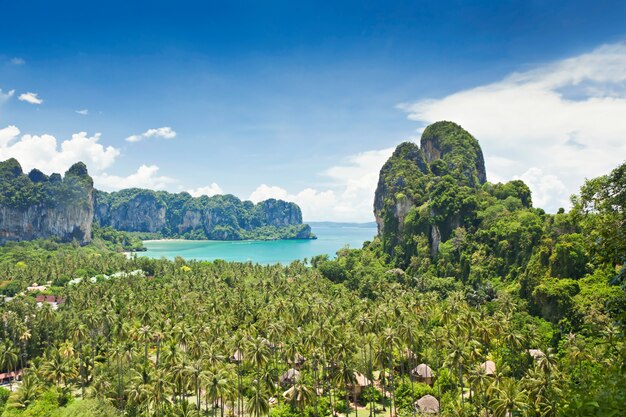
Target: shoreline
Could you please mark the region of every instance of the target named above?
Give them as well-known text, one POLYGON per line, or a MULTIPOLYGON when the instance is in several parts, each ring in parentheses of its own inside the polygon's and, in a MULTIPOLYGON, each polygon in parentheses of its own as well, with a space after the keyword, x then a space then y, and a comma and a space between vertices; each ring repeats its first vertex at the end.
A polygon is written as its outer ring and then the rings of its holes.
POLYGON ((287 241, 309 241, 318 240, 317 236, 312 238, 292 238, 270 239, 233 239, 229 240, 207 239, 194 239, 172 238, 154 239, 142 240, 143 243, 168 242, 264 242, 287 241))
POLYGON ((142 240, 142 242, 153 242, 172 241, 188 241, 192 239, 171 238, 161 238, 159 239, 150 239, 142 240))

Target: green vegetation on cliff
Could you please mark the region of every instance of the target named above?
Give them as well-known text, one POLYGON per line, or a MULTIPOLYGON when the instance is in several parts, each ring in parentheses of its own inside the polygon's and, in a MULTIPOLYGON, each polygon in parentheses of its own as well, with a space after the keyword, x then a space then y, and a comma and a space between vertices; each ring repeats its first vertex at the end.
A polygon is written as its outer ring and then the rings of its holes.
POLYGON ((530 189, 521 181, 516 180, 503 184, 485 183, 484 163, 478 142, 459 126, 449 122, 439 122, 425 129, 420 148, 410 143, 401 144, 381 171, 375 206, 380 235, 372 247, 381 246, 376 250, 394 266, 426 283, 449 279, 470 286, 480 294, 489 286, 500 286, 519 296, 528 303, 530 311, 566 328, 579 329, 592 314, 616 314, 626 308, 626 303, 619 287, 611 284, 622 267, 626 253, 625 235, 626 163, 615 169, 610 175, 587 181, 578 195, 573 197, 573 209, 568 213, 562 210, 552 215, 532 206, 530 189))
POLYGON ((250 239, 266 240, 283 239, 308 239, 313 237, 309 226, 303 223, 300 209, 296 204, 273 199, 266 200, 256 204, 249 201, 243 201, 232 195, 203 196, 195 198, 185 192, 176 194, 166 192, 141 189, 126 189, 118 192, 108 193, 97 191, 95 199, 95 218, 100 225, 131 232, 155 233, 163 237, 178 237, 190 239, 237 240, 250 239))
POLYGON ((86 186, 93 187, 93 182, 83 163, 74 164, 62 177, 58 174, 46 175, 34 168, 28 175, 24 174, 18 161, 12 158, 5 161, 0 161, 0 206, 4 206, 12 209, 23 210, 31 206, 52 207, 76 205, 83 206, 88 205, 90 196, 85 192, 86 186))
POLYGON ((51 238, 67 242, 76 240, 83 244, 88 243, 92 236, 92 224, 95 219, 96 232, 104 237, 103 242, 113 248, 128 250, 141 249, 134 236, 120 232, 135 232, 162 237, 176 237, 192 239, 235 240, 252 239, 265 240, 288 239, 308 239, 315 238, 309 226, 303 223, 300 208, 294 203, 270 199, 255 204, 249 201, 243 201, 232 195, 203 196, 195 198, 185 192, 176 194, 160 191, 133 188, 111 193, 94 190, 93 183, 85 165, 79 162, 70 167, 63 177, 56 173, 48 176, 35 168, 26 176, 17 160, 10 159, 0 163, 0 242, 51 238))
POLYGON ((0 242, 53 238, 68 242, 74 240, 84 244, 91 240, 91 225, 93 217, 93 182, 84 164, 79 162, 70 167, 63 177, 56 173, 48 176, 35 169, 25 176, 20 165, 14 158, 0 162, 0 242))

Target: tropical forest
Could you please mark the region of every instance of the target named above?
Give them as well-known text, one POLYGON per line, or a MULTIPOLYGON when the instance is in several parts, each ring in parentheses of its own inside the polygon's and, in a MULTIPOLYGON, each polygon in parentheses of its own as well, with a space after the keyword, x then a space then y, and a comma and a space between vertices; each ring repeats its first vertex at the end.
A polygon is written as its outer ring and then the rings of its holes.
MULTIPOLYGON (((379 233, 361 246, 281 264, 146 258, 120 249, 142 250, 140 223, 129 222, 126 208, 116 224, 109 212, 123 203, 161 223, 148 231, 173 234, 171 225, 187 224, 182 205, 193 206, 202 218, 219 218, 211 204, 231 204, 246 222, 228 222, 229 233, 252 233, 247 224, 302 227, 300 209, 274 200, 257 206, 226 197, 198 199, 135 190, 114 194, 94 193, 91 178, 82 164, 48 180, 38 171, 25 176, 13 160, 3 168, 0 223, 6 240, 0 248, 0 411, 2 417, 154 416, 251 417, 403 417, 436 416, 523 417, 626 416, 626 162, 596 178, 587 179, 571 198, 571 207, 551 214, 534 205, 531 190, 522 180, 490 183, 479 141, 457 123, 443 121, 426 127, 419 142, 402 142, 381 169, 373 207, 379 233), (35 224, 23 238, 14 213, 49 212, 59 206, 72 217, 71 203, 55 197, 66 189, 79 197, 83 214, 60 238, 49 223, 35 224), (128 202, 138 196, 149 201, 158 217, 128 202), (165 214, 163 206, 179 207, 165 214)), ((182 236, 196 228, 191 226, 174 232, 182 236)), ((204 237, 210 230, 197 226, 204 237)))

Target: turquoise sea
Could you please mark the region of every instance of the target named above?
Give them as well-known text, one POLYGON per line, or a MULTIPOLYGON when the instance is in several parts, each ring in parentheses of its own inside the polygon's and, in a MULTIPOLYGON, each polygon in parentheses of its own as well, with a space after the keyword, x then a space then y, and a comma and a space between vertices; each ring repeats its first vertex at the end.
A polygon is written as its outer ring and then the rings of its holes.
POLYGON ((314 240, 243 241, 216 241, 202 240, 198 241, 182 240, 144 241, 147 251, 137 253, 138 256, 146 256, 152 258, 164 258, 172 259, 178 256, 188 259, 207 260, 214 260, 219 259, 242 262, 250 261, 262 264, 282 263, 286 264, 296 260, 309 259, 316 255, 327 254, 333 258, 337 251, 347 245, 352 248, 361 248, 364 241, 372 240, 377 232, 374 224, 362 225, 311 223, 313 233, 318 237, 314 240))

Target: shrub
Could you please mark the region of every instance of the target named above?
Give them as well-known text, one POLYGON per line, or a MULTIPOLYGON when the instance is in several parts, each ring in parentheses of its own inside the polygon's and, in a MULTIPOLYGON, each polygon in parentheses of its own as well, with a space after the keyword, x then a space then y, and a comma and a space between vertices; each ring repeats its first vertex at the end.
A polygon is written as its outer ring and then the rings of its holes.
POLYGON ((425 395, 434 395, 434 390, 429 385, 418 382, 411 382, 409 378, 405 377, 398 385, 394 393, 396 403, 399 409, 406 410, 411 410, 414 406, 414 402, 425 395))
POLYGON ((3 409, 11 393, 12 392, 7 389, 2 387, 0 387, 0 411, 3 409))
POLYGON ((358 399, 359 405, 366 405, 371 402, 378 403, 382 400, 382 393, 377 389, 373 387, 365 387, 362 391, 358 399))
POLYGON ((70 404, 60 412, 59 417, 89 417, 93 416, 104 417, 113 417, 117 416, 117 411, 114 407, 107 403, 96 399, 88 399, 84 400, 76 400, 70 404))

